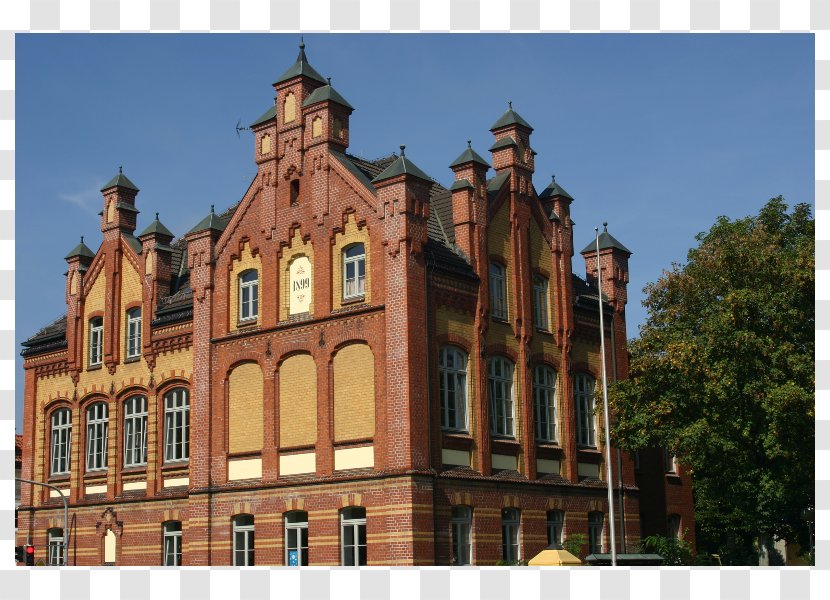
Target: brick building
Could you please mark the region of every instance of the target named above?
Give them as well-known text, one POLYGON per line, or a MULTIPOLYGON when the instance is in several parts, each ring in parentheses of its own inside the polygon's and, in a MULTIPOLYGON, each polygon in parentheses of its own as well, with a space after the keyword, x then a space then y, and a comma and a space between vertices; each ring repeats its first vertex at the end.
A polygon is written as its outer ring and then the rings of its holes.
MULTIPOLYGON (((447 190, 418 168, 404 151, 373 162, 348 153, 351 105, 309 64, 302 45, 296 62, 275 82, 276 103, 251 125, 257 174, 240 202, 221 214, 213 211, 178 239, 156 218, 136 236, 139 188, 120 172, 102 189, 101 245, 94 253, 83 241, 67 255, 66 314, 26 341, 23 476, 62 487, 70 497, 69 564, 367 564, 372 565, 491 564, 527 559, 571 533, 587 533, 592 551, 607 547, 608 521, 601 410, 595 411, 600 370, 598 284, 603 293, 610 379, 627 377, 625 306, 630 251, 607 232, 600 234, 602 279, 599 283, 593 241, 583 251, 586 280, 573 273, 574 238, 569 195, 554 179, 538 194, 533 183, 532 127, 511 107, 494 123, 490 162, 469 146, 450 165, 455 181, 447 190)), ((627 550, 634 551, 642 534, 694 529, 689 478, 658 451, 636 458, 613 450, 615 499, 627 550)), ((18 540, 28 536, 56 562, 64 532, 58 493, 23 485, 18 540)))

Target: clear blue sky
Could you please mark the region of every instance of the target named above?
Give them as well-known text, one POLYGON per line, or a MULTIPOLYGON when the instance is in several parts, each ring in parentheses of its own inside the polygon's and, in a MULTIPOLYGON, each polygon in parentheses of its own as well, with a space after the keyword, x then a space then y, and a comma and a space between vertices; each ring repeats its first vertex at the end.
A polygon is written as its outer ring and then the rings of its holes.
MULTIPOLYGON (((575 199, 572 207, 577 252, 592 240, 594 227, 608 220, 610 232, 631 250, 628 320, 630 338, 645 319, 641 289, 675 261, 683 261, 698 232, 708 229, 719 214, 737 218, 756 212, 768 198, 782 194, 789 203, 814 202, 814 48, 812 35, 317 35, 305 35, 309 61, 356 109, 351 119, 351 152, 371 159, 386 155, 406 144, 408 157, 445 186, 453 180, 448 164, 465 148, 467 138, 484 157, 493 139, 488 127, 505 111, 507 100, 535 129, 530 143, 537 152, 535 186, 543 190, 552 175, 575 199)), ((234 131, 238 119, 248 125, 274 102, 271 83, 296 60, 299 35, 16 35, 16 322, 18 344, 64 312, 65 256, 82 234, 93 251, 101 241, 97 212, 103 207, 99 189, 121 166, 138 188, 139 231, 160 211, 163 223, 179 236, 200 220, 214 203, 219 211, 240 200, 255 172, 250 133, 234 131)), ((22 418, 23 371, 19 356, 17 374, 17 430, 22 418)), ((576 255, 575 271, 584 274, 584 262, 576 255)))

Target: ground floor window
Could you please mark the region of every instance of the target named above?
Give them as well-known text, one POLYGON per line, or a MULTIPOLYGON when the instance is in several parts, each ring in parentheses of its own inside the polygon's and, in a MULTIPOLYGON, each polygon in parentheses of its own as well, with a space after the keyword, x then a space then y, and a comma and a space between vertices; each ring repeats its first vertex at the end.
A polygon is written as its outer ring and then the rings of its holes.
POLYGON ((454 506, 452 509, 452 516, 451 520, 452 530, 452 551, 455 565, 468 565, 472 564, 471 550, 472 510, 469 506, 454 506))
POLYGON ((164 551, 163 564, 166 566, 181 566, 182 544, 182 529, 181 522, 177 521, 168 521, 163 524, 163 545, 164 551))
POLYGON ((562 548, 562 539, 564 520, 564 512, 560 510, 550 510, 547 514, 547 528, 548 546, 554 546, 557 548, 562 548))
POLYGON ((244 515, 238 515, 233 518, 233 564, 236 566, 254 566, 254 519, 253 515, 244 515))
POLYGON ((596 554, 602 552, 602 535, 604 516, 602 512, 590 512, 588 515, 588 528, 589 554, 596 554))
POLYGON ((53 528, 48 530, 48 565, 64 565, 63 553, 64 547, 63 529, 59 528, 53 528))
POLYGON ((284 563, 288 566, 304 566, 309 564, 308 559, 308 513, 303 511, 294 511, 286 514, 285 519, 285 550, 286 554, 284 563))
POLYGON ((341 561, 344 566, 358 566, 367 564, 366 545, 366 512, 364 507, 350 507, 342 510, 341 515, 341 561))
POLYGON ((505 563, 513 563, 520 560, 519 541, 520 514, 517 509, 509 508, 502 510, 502 558, 505 563))

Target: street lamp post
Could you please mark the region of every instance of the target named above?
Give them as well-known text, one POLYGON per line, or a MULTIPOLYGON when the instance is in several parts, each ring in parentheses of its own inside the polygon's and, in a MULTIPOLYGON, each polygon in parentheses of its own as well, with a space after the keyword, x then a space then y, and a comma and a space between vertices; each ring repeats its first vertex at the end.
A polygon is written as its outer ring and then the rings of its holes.
POLYGON ((68 541, 69 537, 68 520, 68 506, 66 497, 62 490, 56 486, 40 482, 19 478, 14 478, 18 481, 25 483, 42 486, 56 490, 59 494, 63 503, 64 507, 63 554, 63 565, 68 567, 68 541))

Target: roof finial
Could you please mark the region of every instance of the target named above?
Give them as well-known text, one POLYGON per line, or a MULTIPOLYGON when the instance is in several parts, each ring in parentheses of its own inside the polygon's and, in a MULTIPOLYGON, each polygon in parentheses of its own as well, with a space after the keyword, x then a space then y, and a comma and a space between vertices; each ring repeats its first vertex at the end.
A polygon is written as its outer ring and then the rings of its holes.
POLYGON ((331 86, 331 77, 327 77, 327 81, 329 86, 331 86))
POLYGON ((405 145, 400 145, 400 147, 401 157, 405 157, 405 145))
POLYGON ((215 205, 211 204, 211 211, 210 211, 212 215, 214 212, 214 206, 215 205))
POLYGON ((471 148, 471 140, 467 140, 468 148, 472 149, 471 148))
POLYGON ((512 110, 512 102, 510 99, 508 102, 509 110, 512 110))
POLYGON ((555 174, 552 174, 552 183, 555 183, 555 174))
POLYGON ((155 220, 158 221, 159 221, 159 212, 156 212, 155 215, 155 220))
POLYGON ((83 244, 84 242, 84 236, 80 236, 80 243, 83 244))
POLYGON ((122 166, 119 166, 119 174, 122 174, 122 166))
POLYGON ((304 39, 302 35, 301 36, 301 42, 299 46, 300 49, 303 50, 305 48, 304 39))
POLYGON ((607 222, 603 222, 604 233, 605 231, 607 234, 607 227, 608 223, 607 222))

